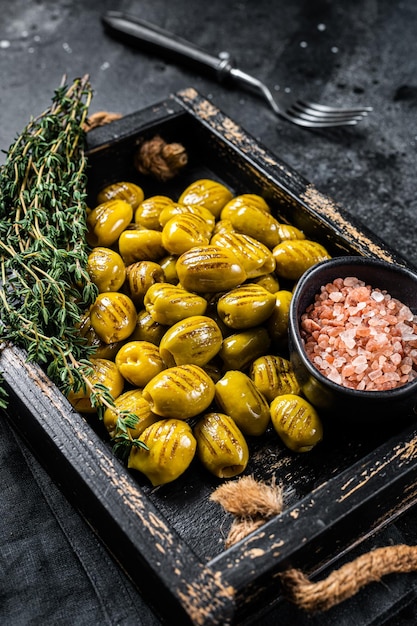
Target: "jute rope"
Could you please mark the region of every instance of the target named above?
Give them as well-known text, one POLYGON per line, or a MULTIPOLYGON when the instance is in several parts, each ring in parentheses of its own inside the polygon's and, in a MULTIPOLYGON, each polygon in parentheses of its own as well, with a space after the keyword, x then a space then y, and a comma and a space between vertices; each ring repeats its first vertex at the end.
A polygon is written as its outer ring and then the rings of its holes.
POLYGON ((103 126, 122 117, 121 113, 115 113, 103 111, 99 111, 89 116, 83 126, 84 131, 87 132, 91 130, 96 127, 103 126))
POLYGON ((134 165, 139 172, 145 175, 150 175, 162 181, 166 181, 176 176, 179 172, 188 162, 188 157, 185 149, 180 143, 166 143, 160 136, 156 136, 150 140, 141 142, 134 158, 134 165))
MULTIPOLYGON (((286 597, 300 608, 310 612, 324 611, 355 595, 358 591, 369 583, 378 581, 387 574, 417 572, 417 547, 400 544, 376 549, 358 557, 334 571, 326 579, 312 583, 300 570, 291 568, 281 573, 280 577, 286 597)), ((229 547, 255 530, 283 509, 283 488, 273 480, 270 485, 258 481, 249 476, 222 484, 211 494, 211 499, 221 505, 228 512, 235 516, 225 543, 229 547)))

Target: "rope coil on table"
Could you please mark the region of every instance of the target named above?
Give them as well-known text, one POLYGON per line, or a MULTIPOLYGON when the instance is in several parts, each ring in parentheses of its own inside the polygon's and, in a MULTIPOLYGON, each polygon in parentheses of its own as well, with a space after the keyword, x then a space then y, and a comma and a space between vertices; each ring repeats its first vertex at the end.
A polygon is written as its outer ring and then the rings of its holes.
MULTIPOLYGON (((300 570, 291 568, 281 573, 280 577, 286 597, 300 608, 310 612, 325 611, 351 597, 367 584, 378 581, 387 574, 412 572, 417 570, 417 546, 400 545, 378 548, 360 556, 331 573, 323 581, 311 582, 300 570)), ((234 481, 230 481, 217 488, 211 495, 211 499, 219 504, 228 512, 235 516, 225 543, 228 548, 258 528, 269 519, 281 512, 283 507, 282 487, 273 480, 270 485, 256 481, 252 476, 246 476, 234 481)))

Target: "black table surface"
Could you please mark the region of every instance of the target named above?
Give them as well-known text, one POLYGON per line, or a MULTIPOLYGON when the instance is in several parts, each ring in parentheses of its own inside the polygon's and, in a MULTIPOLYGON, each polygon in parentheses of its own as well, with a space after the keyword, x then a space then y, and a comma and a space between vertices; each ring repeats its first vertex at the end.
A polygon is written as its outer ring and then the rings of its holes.
MULTIPOLYGON (((164 100, 170 94, 192 85, 269 149, 401 253, 412 264, 417 265, 416 121, 417 101, 417 3, 413 0, 294 0, 290 2, 263 0, 213 0, 203 3, 186 0, 127 0, 116 3, 108 0, 19 0, 1 3, 0 42, 0 164, 10 144, 32 116, 42 113, 65 74, 69 80, 88 73, 95 93, 90 112, 105 110, 126 114, 164 100), (260 98, 242 90, 232 89, 154 56, 125 46, 104 33, 100 18, 106 10, 122 10, 164 27, 214 53, 228 50, 242 69, 266 81, 276 91, 287 91, 320 102, 338 105, 370 105, 375 110, 355 128, 308 131, 276 117, 260 98)), ((10 626, 56 624, 159 625, 158 613, 149 607, 77 512, 71 507, 20 438, 5 421, 0 421, 0 462, 2 486, 0 504, 0 623, 10 626)), ((389 575, 328 612, 311 616, 284 602, 256 624, 272 624, 362 626, 417 624, 417 574, 389 575)), ((378 534, 370 537, 344 560, 378 546, 417 542, 417 513, 412 508, 378 534)))

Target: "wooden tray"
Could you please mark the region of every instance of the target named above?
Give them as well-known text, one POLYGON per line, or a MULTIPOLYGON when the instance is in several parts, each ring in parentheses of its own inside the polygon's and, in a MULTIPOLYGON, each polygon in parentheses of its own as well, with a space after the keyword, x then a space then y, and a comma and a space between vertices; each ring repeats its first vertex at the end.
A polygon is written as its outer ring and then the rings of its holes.
MULTIPOLYGON (((113 454, 105 437, 73 409, 40 368, 26 362, 22 351, 10 347, 1 352, 0 365, 11 399, 7 415, 74 506, 78 509, 160 616, 171 623, 204 625, 249 624, 282 598, 278 574, 290 565, 313 577, 357 543, 394 518, 416 501, 417 431, 411 416, 393 416, 393 425, 377 432, 360 432, 347 422, 339 423, 337 414, 326 426, 324 442, 309 454, 297 455, 286 450, 271 430, 250 445, 251 457, 246 473, 266 482, 274 476, 284 484, 285 511, 232 548, 224 549, 224 540, 232 520, 208 497, 220 482, 195 463, 178 481, 155 490, 127 470, 113 454)), ((279 217, 303 229, 307 235, 322 242, 333 255, 347 253, 373 256, 406 265, 406 261, 285 164, 191 88, 170 97, 166 101, 89 133, 89 181, 92 197, 103 184, 117 180, 133 180, 142 185, 146 194, 177 194, 196 178, 212 177, 230 186, 236 194, 249 192, 262 194, 279 217), (137 141, 157 136, 184 144, 189 156, 189 166, 169 184, 138 176, 131 164, 137 141)))

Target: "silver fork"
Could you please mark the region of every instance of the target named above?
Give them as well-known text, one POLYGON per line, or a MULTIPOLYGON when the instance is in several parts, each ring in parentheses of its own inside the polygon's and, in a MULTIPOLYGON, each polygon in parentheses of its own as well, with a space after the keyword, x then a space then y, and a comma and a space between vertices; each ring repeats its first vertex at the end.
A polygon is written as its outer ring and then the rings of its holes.
POLYGON ((373 107, 342 108, 332 107, 307 101, 294 99, 288 94, 281 93, 273 96, 271 91, 263 82, 233 66, 229 53, 222 53, 217 57, 208 53, 189 42, 157 26, 139 19, 134 16, 116 11, 109 11, 102 16, 103 23, 107 31, 126 42, 136 45, 146 50, 157 52, 166 56, 170 60, 178 61, 199 70, 203 70, 220 82, 229 81, 249 88, 263 97, 277 115, 297 125, 309 128, 328 128, 338 126, 355 125, 359 122, 371 111, 373 107))

